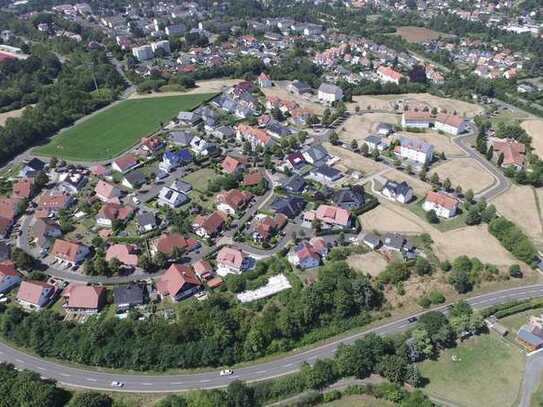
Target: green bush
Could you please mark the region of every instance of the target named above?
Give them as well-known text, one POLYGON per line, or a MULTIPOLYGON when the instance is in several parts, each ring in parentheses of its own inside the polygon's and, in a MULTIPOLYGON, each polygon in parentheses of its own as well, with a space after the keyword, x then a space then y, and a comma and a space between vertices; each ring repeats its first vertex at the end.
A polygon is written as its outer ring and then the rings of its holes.
POLYGON ((340 391, 336 390, 332 390, 332 391, 325 393, 323 397, 323 401, 325 402, 329 402, 340 399, 342 397, 342 393, 340 391))

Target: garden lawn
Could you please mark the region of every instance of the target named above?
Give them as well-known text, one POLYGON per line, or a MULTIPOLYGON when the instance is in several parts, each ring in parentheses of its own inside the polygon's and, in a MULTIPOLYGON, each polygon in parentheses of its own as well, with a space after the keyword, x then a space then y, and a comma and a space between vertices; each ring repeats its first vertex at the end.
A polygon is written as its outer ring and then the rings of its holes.
POLYGON ((364 395, 354 395, 350 396, 344 396, 340 399, 327 403, 318 404, 317 407, 393 407, 395 404, 391 402, 374 398, 370 396, 364 395))
POLYGON ((516 399, 521 382, 524 359, 518 348, 493 334, 489 334, 472 338, 452 349, 442 352, 437 361, 425 361, 419 365, 422 375, 429 379, 429 384, 423 389, 426 393, 462 406, 477 407, 481 406, 490 407, 503 407, 512 406, 516 399), (454 354, 458 361, 451 360, 454 354))
POLYGON ((61 132, 56 136, 45 146, 34 149, 35 154, 45 156, 55 156, 59 158, 75 161, 96 161, 114 158, 138 142, 142 137, 147 136, 158 130, 161 122, 166 122, 172 119, 181 111, 191 111, 214 96, 214 94, 193 94, 186 95, 144 99, 127 100, 116 104, 107 109, 90 116, 74 126, 61 132))

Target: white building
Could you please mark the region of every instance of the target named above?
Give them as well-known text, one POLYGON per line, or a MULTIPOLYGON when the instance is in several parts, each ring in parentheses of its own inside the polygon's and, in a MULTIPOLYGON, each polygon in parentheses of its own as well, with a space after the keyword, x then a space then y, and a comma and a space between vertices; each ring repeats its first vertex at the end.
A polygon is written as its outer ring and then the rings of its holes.
POLYGON ((413 189, 404 181, 400 183, 393 181, 388 180, 385 184, 381 192, 383 196, 391 200, 393 200, 403 204, 405 204, 411 201, 413 197, 413 189))
POLYGON ((427 193, 425 201, 422 208, 426 211, 434 210, 439 217, 446 218, 451 218, 455 216, 457 212, 458 208, 458 201, 454 198, 440 192, 435 192, 431 191, 427 193))
POLYGON ((419 140, 403 138, 400 141, 399 152, 397 152, 401 158, 413 161, 420 164, 424 165, 432 161, 434 147, 430 144, 423 142, 419 140))
POLYGON ((170 54, 171 53, 169 41, 167 40, 160 40, 162 41, 153 42, 152 41, 151 46, 153 53, 157 51, 159 49, 163 49, 166 54, 170 54))
POLYGON ((431 121, 431 116, 429 112, 417 111, 403 112, 401 124, 403 128, 429 128, 431 121))
POLYGON ((434 122, 434 126, 436 130, 445 132, 445 133, 453 135, 457 135, 463 133, 466 129, 467 124, 466 120, 462 117, 457 115, 439 114, 436 118, 434 122))
POLYGON ((143 61, 151 59, 154 57, 153 50, 151 46, 149 45, 143 45, 143 46, 132 48, 132 53, 135 58, 139 61, 143 61))
POLYGON ((320 102, 330 104, 337 102, 342 100, 344 95, 342 89, 335 85, 326 83, 320 85, 318 92, 318 98, 320 102))

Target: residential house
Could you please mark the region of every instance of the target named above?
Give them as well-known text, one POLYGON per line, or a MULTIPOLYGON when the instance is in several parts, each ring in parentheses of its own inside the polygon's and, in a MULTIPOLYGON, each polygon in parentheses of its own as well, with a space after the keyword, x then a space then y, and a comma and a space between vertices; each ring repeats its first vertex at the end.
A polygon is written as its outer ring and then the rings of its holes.
POLYGON ((401 252, 407 253, 412 252, 414 248, 411 242, 402 235, 397 233, 387 233, 383 235, 382 241, 383 245, 383 249, 390 251, 401 252))
POLYGON ((178 151, 167 151, 163 154, 161 162, 159 164, 159 169, 166 172, 170 172, 180 166, 190 163, 193 159, 192 153, 187 149, 182 149, 178 151))
POLYGON ((328 152, 323 146, 319 144, 320 145, 315 145, 307 147, 302 153, 303 157, 305 161, 315 166, 323 165, 326 164, 329 159, 331 159, 331 155, 328 152))
POLYGON ((144 285, 140 284, 131 284, 126 286, 118 286, 114 288, 113 293, 114 303, 117 311, 126 311, 133 308, 139 307, 145 304, 147 291, 144 285))
POLYGON ((35 246, 41 250, 46 250, 50 247, 52 238, 56 238, 62 236, 62 231, 59 225, 50 221, 38 218, 34 218, 34 220, 30 227, 30 231, 31 241, 35 246))
POLYGON ((503 159, 501 166, 505 168, 512 167, 518 170, 523 169, 525 162, 525 151, 526 153, 525 145, 514 140, 508 139, 504 139, 492 138, 490 139, 494 152, 494 158, 499 159, 500 155, 503 154, 503 159))
POLYGON ((183 130, 179 130, 177 131, 173 131, 169 133, 168 137, 171 143, 178 146, 185 147, 189 147, 190 143, 194 136, 191 132, 183 130))
POLYGON ((177 301, 190 297, 201 290, 202 284, 190 265, 172 264, 160 278, 156 285, 158 292, 162 298, 169 296, 172 300, 177 301))
POLYGON ((380 121, 375 128, 375 132, 379 135, 383 136, 387 136, 393 133, 394 131, 394 127, 393 125, 388 123, 381 122, 380 121))
POLYGON ((14 288, 18 286, 22 281, 22 277, 20 273, 18 273, 16 268, 15 263, 9 260, 4 261, 0 262, 0 294, 5 294, 10 291, 14 288))
POLYGON ((50 252, 50 255, 59 261, 73 265, 75 264, 79 264, 91 253, 88 247, 82 244, 68 241, 60 239, 56 239, 50 252))
POLYGON ((178 233, 164 233, 159 237, 155 239, 150 242, 150 251, 153 256, 160 252, 167 256, 171 256, 176 250, 181 251, 191 251, 200 247, 200 243, 193 239, 187 239, 182 235, 178 233))
POLYGON ((17 294, 17 301, 24 309, 31 310, 40 310, 46 307, 54 297, 57 291, 53 285, 40 281, 35 281, 22 281, 17 294))
POLYGON ((221 164, 224 172, 231 175, 236 175, 244 171, 246 167, 248 159, 245 156, 241 157, 236 157, 229 155, 227 155, 221 164))
POLYGON ((351 216, 349 212, 345 209, 339 207, 328 205, 320 205, 316 210, 312 210, 305 212, 304 216, 304 220, 310 222, 317 220, 323 223, 324 226, 332 227, 336 227, 347 228, 351 226, 351 216))
POLYGON ((218 210, 207 216, 201 215, 197 216, 194 220, 192 226, 195 233, 199 236, 205 238, 210 238, 214 237, 218 235, 225 225, 228 214, 218 210))
POLYGON ((226 275, 231 273, 234 274, 239 274, 244 271, 251 267, 251 258, 238 249, 230 247, 223 247, 218 253, 216 258, 217 264, 217 274, 224 277, 226 275))
POLYGON ((384 151, 387 147, 387 144, 384 143, 384 138, 381 136, 373 134, 371 134, 364 139, 364 143, 368 146, 368 152, 371 153, 376 150, 380 151, 384 151))
POLYGON ((220 126, 216 128, 211 132, 211 135, 221 140, 228 140, 233 139, 236 133, 234 129, 230 126, 220 126))
POLYGON ((523 347, 530 352, 533 352, 542 348, 543 348, 543 318, 540 316, 536 316, 534 315, 529 317, 528 323, 524 325, 517 331, 517 335, 516 339, 519 344, 523 347))
POLYGON ((418 111, 407 111, 402 114, 401 124, 403 128, 429 128, 432 121, 430 112, 418 111))
POLYGON ((247 191, 242 191, 235 189, 229 191, 218 194, 216 198, 217 202, 217 208, 218 210, 230 215, 233 216, 241 210, 247 206, 253 197, 253 194, 247 191))
POLYGON ((272 137, 268 133, 266 130, 261 129, 242 124, 237 126, 237 130, 236 139, 240 142, 248 141, 253 149, 259 146, 265 148, 271 146, 273 143, 272 137))
POLYGON ((112 166, 113 170, 124 174, 135 168, 139 165, 137 159, 133 154, 127 154, 113 161, 112 166))
POLYGON ((180 112, 177 116, 177 120, 181 125, 194 126, 198 125, 202 120, 202 116, 194 112, 180 112))
POLYGON ((286 180, 288 181, 283 184, 283 188, 286 192, 291 193, 301 194, 304 191, 306 183, 304 178, 300 176, 296 175, 295 175, 286 180))
POLYGON ((40 217, 45 217, 58 214, 59 211, 69 208, 74 202, 74 198, 69 194, 65 192, 55 191, 48 191, 41 194, 38 200, 37 204, 37 208, 36 215, 40 217))
POLYGON ((324 259, 328 253, 328 248, 323 238, 313 238, 309 241, 301 242, 288 254, 288 261, 293 265, 302 269, 307 269, 317 267, 321 264, 321 259, 324 259))
POLYGON ((25 163, 23 167, 20 171, 19 173, 19 177, 31 177, 35 176, 41 171, 45 169, 46 165, 44 162, 36 158, 34 158, 29 161, 25 163))
POLYGON ((262 72, 258 77, 257 79, 258 85, 261 88, 267 88, 272 87, 272 81, 271 79, 266 73, 262 72))
POLYGON ((287 216, 280 213, 276 213, 273 217, 266 215, 256 215, 251 225, 252 236, 255 241, 266 241, 274 235, 281 231, 285 226, 288 222, 287 216))
POLYGON ((343 90, 339 87, 335 85, 326 83, 322 83, 318 90, 318 98, 320 102, 330 104, 341 101, 344 95, 343 90))
POLYGON ((338 170, 327 165, 322 165, 315 168, 310 171, 311 177, 316 180, 323 183, 333 183, 343 177, 343 174, 338 170))
POLYGON ((102 205, 100 210, 96 216, 96 221, 98 226, 109 228, 113 227, 113 222, 117 220, 120 221, 125 221, 131 216, 134 211, 134 208, 127 206, 123 206, 119 204, 113 203, 106 203, 102 205))
POLYGON ((400 138, 400 145, 395 152, 402 158, 412 161, 422 165, 425 165, 431 162, 433 158, 433 152, 434 146, 423 141, 416 139, 400 138))
POLYGON ((454 217, 457 213, 458 209, 458 200, 444 193, 440 192, 429 191, 426 196, 425 202, 424 202, 422 208, 426 211, 434 210, 439 217, 448 218, 454 217))
POLYGON ((136 216, 136 220, 138 227, 139 233, 146 233, 156 229, 157 225, 156 216, 153 212, 142 212, 136 216))
POLYGON ((290 219, 296 218, 302 211, 305 207, 305 201, 303 198, 295 197, 277 197, 272 203, 270 207, 275 213, 280 213, 285 215, 290 219))
POLYGON ((107 262, 109 262, 114 259, 116 259, 123 265, 132 268, 136 267, 138 264, 138 249, 136 245, 128 244, 113 244, 106 249, 106 254, 105 258, 107 262))
POLYGON ((63 308, 68 312, 84 315, 90 315, 97 314, 105 304, 106 300, 106 289, 103 287, 83 285, 83 284, 70 283, 63 291, 62 296, 64 299, 64 303, 63 308))
POLYGON ((404 181, 400 183, 399 182, 387 180, 381 192, 383 195, 389 199, 394 200, 400 203, 405 204, 411 201, 413 197, 413 189, 404 181))
POLYGON ((34 179, 30 177, 24 177, 16 181, 13 185, 11 197, 18 199, 27 199, 32 196, 34 179))
POLYGON ((434 126, 436 130, 445 132, 445 133, 453 135, 458 135, 466 131, 467 125, 467 121, 463 117, 456 115, 443 114, 438 114, 434 121, 434 126))
POLYGON ((384 83, 393 83, 398 85, 404 76, 401 73, 397 71, 392 68, 385 66, 382 65, 377 68, 377 75, 380 81, 384 83))
POLYGON ((342 188, 336 191, 332 200, 335 205, 341 208, 348 210, 355 210, 360 208, 364 205, 365 201, 364 191, 364 187, 360 185, 354 185, 356 186, 342 188))
POLYGON ((211 265, 208 261, 201 259, 197 261, 192 265, 195 272, 199 277, 200 279, 205 280, 212 278, 213 274, 213 269, 211 265))
POLYGON ((249 172, 249 173, 245 175, 242 181, 242 185, 248 187, 260 185, 262 182, 266 182, 265 179, 263 172, 259 169, 254 169, 249 172))
POLYGON ((121 183, 124 186, 135 190, 142 186, 147 181, 145 176, 142 172, 138 171, 132 171, 124 176, 121 183))
POLYGON ((143 150, 153 154, 160 150, 160 149, 164 147, 164 142, 158 137, 145 137, 141 139, 141 145, 143 150))
POLYGON ((95 188, 95 193, 97 198, 103 202, 110 203, 119 203, 120 201, 119 199, 122 195, 122 190, 115 186, 102 180, 99 180, 95 188))
POLYGON ((288 154, 285 160, 285 166, 291 170, 294 171, 299 171, 303 169, 307 164, 306 160, 301 152, 294 152, 289 154, 288 154))
POLYGON ((217 145, 213 143, 209 143, 209 142, 197 136, 192 138, 190 145, 191 149, 194 153, 204 157, 210 156, 214 156, 219 155, 220 151, 217 145))
POLYGON ((378 248, 381 244, 381 240, 377 235, 370 233, 366 233, 362 238, 363 243, 365 243, 370 249, 374 250, 378 248))
POLYGON ((168 206, 172 208, 176 208, 184 204, 189 201, 188 197, 185 193, 178 189, 177 190, 178 184, 175 180, 170 186, 164 186, 160 191, 158 197, 158 206, 168 206))
POLYGON ((308 84, 303 81, 298 80, 294 80, 287 86, 287 90, 291 93, 301 96, 312 94, 313 90, 312 89, 308 84))

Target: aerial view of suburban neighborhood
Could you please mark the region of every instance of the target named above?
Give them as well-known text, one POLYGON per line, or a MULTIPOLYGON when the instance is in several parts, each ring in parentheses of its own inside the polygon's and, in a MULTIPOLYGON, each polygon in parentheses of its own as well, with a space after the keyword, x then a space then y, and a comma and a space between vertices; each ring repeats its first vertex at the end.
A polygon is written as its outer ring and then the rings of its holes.
POLYGON ((0 0, 0 407, 438 407, 543 407, 543 0, 87 0, 0 0))

